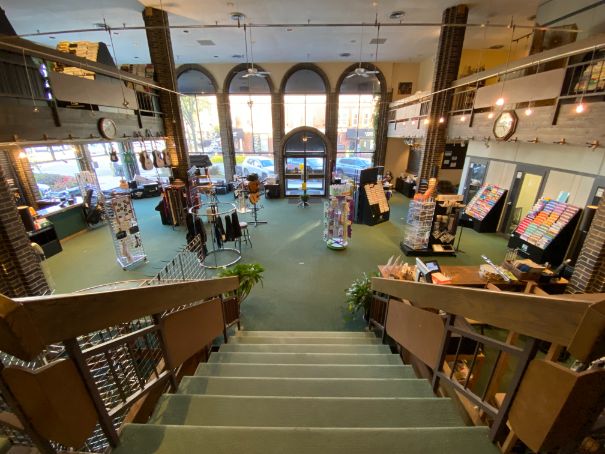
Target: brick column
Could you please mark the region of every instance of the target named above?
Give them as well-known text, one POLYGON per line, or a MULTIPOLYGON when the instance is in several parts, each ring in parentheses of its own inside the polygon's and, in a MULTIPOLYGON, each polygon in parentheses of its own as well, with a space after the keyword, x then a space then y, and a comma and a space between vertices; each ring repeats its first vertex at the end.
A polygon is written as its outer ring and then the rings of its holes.
MULTIPOLYGON (((433 176, 438 176, 445 146, 448 114, 451 106, 452 90, 434 94, 431 101, 429 113, 429 122, 421 153, 420 178, 427 179, 433 176), (444 123, 439 123, 439 119, 442 115, 445 119, 444 123), (437 174, 431 174, 434 167, 437 174)), ((436 58, 432 90, 434 92, 448 88, 457 77, 465 34, 465 27, 454 27, 442 26, 436 58)), ((465 4, 447 8, 443 13, 442 24, 466 24, 468 15, 468 8, 465 4)))
MULTIPOLYGON (((167 12, 147 6, 143 12, 143 18, 146 27, 146 31, 151 61, 154 66, 156 82, 164 88, 177 91, 174 59, 167 12)), ((160 108, 164 116, 163 120, 165 132, 167 137, 166 142, 167 150, 170 154, 173 165, 173 175, 187 182, 187 171, 189 167, 189 159, 187 150, 183 123, 178 96, 174 93, 160 90, 159 95, 160 108)))
POLYGON ((272 111, 272 122, 273 144, 274 166, 274 170, 279 179, 281 189, 280 194, 282 198, 285 194, 285 181, 283 157, 283 138, 285 134, 285 124, 284 119, 285 115, 284 108, 284 95, 281 93, 271 93, 272 111))
POLYGON ((388 109, 393 96, 393 92, 389 91, 384 98, 381 98, 377 114, 378 114, 378 124, 376 128, 375 149, 375 165, 384 166, 386 155, 386 150, 388 135, 388 109))
POLYGON ((575 266, 574 272, 566 289, 566 293, 600 293, 605 292, 605 197, 602 197, 600 201, 581 251, 575 266))
POLYGON ((225 170, 225 176, 227 181, 232 181, 235 173, 235 153, 233 140, 231 124, 231 117, 228 93, 217 93, 217 106, 221 141, 221 145, 225 170))
MULTIPOLYGON (((327 165, 336 161, 337 141, 338 113, 338 92, 332 92, 327 94, 326 130, 325 133, 328 140, 327 158, 328 162, 327 165)), ((328 183, 332 176, 328 175, 328 183)), ((328 173, 332 168, 327 168, 328 173)))
POLYGON ((6 296, 13 297, 35 296, 50 291, 41 268, 39 259, 30 245, 30 241, 20 217, 3 170, 0 166, 0 292, 6 296))
MULTIPOLYGON (((37 184, 35 180, 30 162, 27 158, 20 158, 19 156, 22 151, 20 148, 13 148, 6 151, 10 165, 13 169, 14 175, 19 181, 19 185, 22 191, 22 195, 28 205, 34 208, 37 208, 36 200, 40 199, 41 197, 37 184)), ((5 176, 11 177, 10 173, 5 170, 5 176)))

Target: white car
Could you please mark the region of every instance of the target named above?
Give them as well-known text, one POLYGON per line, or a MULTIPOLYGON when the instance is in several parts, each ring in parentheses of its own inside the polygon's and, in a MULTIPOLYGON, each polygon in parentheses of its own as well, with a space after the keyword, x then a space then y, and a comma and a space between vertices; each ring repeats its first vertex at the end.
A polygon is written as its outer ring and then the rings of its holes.
POLYGON ((240 174, 244 176, 247 176, 253 173, 256 173, 260 179, 264 179, 270 176, 274 175, 274 163, 272 159, 266 157, 258 156, 249 156, 244 159, 242 163, 237 166, 240 174))

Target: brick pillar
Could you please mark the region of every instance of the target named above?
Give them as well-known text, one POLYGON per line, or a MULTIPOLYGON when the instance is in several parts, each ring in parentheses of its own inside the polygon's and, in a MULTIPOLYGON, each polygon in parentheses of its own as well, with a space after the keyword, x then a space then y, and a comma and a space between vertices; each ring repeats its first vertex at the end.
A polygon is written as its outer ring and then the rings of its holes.
POLYGON ((378 113, 378 124, 376 128, 375 149, 375 155, 374 159, 376 165, 383 166, 385 162, 388 131, 388 109, 393 96, 393 92, 389 91, 384 98, 381 97, 377 115, 378 113))
MULTIPOLYGON (((332 92, 327 94, 326 130, 325 133, 329 143, 328 142, 327 159, 328 161, 327 166, 336 161, 337 141, 338 113, 338 92, 332 92)), ((328 175, 328 183, 332 176, 328 175)), ((331 170, 331 168, 327 168, 328 174, 331 170)))
POLYGON ((3 170, 0 166, 0 292, 10 297, 19 297, 40 295, 50 290, 41 269, 39 259, 30 245, 30 241, 17 210, 16 205, 3 170))
MULTIPOLYGON (((451 107, 452 91, 448 91, 434 94, 431 101, 429 113, 429 122, 424 140, 421 156, 420 179, 427 179, 432 176, 431 172, 434 167, 437 173, 433 176, 437 176, 442 161, 446 138, 448 113, 451 107), (439 123, 439 119, 442 115, 445 119, 444 123, 439 123)), ((465 27, 454 27, 442 26, 436 58, 432 90, 434 92, 448 88, 457 77, 465 34, 465 27)), ((466 24, 468 15, 468 8, 465 4, 448 8, 443 12, 442 23, 447 24, 466 24)))
POLYGON ((15 178, 18 182, 22 197, 29 206, 37 208, 37 200, 41 198, 39 190, 33 174, 31 164, 27 158, 20 158, 19 156, 22 151, 20 148, 12 148, 5 151, 6 155, 6 160, 0 166, 4 166, 5 178, 15 178))
POLYGON ((280 193, 282 197, 285 195, 285 182, 283 156, 283 140, 285 133, 285 124, 284 119, 285 115, 284 108, 284 95, 281 93, 271 93, 272 111, 272 122, 274 165, 274 172, 278 175, 281 188, 280 193))
MULTIPOLYGON (((174 59, 167 13, 159 9, 146 7, 143 12, 143 18, 146 27, 146 31, 151 61, 154 66, 156 82, 162 87, 173 91, 177 91, 174 59)), ((172 160, 174 176, 187 182, 187 171, 189 167, 189 160, 185 138, 184 128, 178 96, 174 93, 160 90, 159 95, 160 108, 164 116, 163 120, 166 137, 166 146, 172 160)))
POLYGON ((605 197, 602 197, 600 201, 579 256, 575 266, 574 272, 566 289, 566 293, 601 293, 605 292, 605 197))
POLYGON ((235 153, 233 139, 231 123, 231 117, 229 99, 229 93, 217 93, 217 105, 221 142, 226 180, 231 182, 235 173, 235 153))

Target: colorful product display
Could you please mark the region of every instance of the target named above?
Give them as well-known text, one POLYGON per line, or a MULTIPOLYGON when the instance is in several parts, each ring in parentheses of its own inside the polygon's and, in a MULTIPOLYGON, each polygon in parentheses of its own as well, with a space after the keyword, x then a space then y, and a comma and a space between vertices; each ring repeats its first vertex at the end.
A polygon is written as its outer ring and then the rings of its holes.
POLYGON ((338 250, 346 248, 351 237, 352 231, 352 208, 351 187, 348 185, 331 185, 330 190, 331 198, 324 203, 324 224, 323 239, 326 243, 328 248, 338 250))
POLYGON ((506 191, 506 190, 495 185, 485 185, 479 190, 468 204, 465 210, 465 213, 473 218, 481 221, 485 218, 506 191))
POLYGON ((568 204, 549 199, 540 199, 520 223, 515 231, 520 239, 541 249, 545 249, 579 211, 579 208, 568 204))

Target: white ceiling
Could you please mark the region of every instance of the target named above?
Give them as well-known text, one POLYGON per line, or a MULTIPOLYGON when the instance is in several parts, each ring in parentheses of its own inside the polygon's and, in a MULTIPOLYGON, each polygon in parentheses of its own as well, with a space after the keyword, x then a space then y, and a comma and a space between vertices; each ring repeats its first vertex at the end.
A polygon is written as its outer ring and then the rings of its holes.
MULTIPOLYGON (((168 0, 161 5, 159 0, 55 0, 48 2, 37 0, 3 0, 2 6, 18 34, 92 28, 95 24, 105 22, 115 30, 112 36, 115 47, 116 60, 120 63, 149 63, 149 58, 145 30, 118 30, 123 26, 143 26, 142 13, 143 6, 164 7, 169 13, 170 25, 215 24, 234 24, 229 13, 235 11, 243 12, 250 23, 267 24, 322 23, 373 23, 377 11, 379 22, 394 23, 387 17, 395 10, 405 10, 404 23, 440 22, 443 9, 461 2, 453 0, 377 0, 375 7, 371 0, 246 0, 236 1, 212 0, 168 0)), ((253 28, 254 56, 256 62, 355 61, 359 59, 361 27, 287 28, 253 28), (350 58, 338 57, 342 52, 351 52, 350 58)), ((243 29, 191 29, 185 32, 181 29, 172 29, 171 34, 176 63, 240 63, 246 59, 233 58, 233 54, 244 54, 243 29), (196 40, 213 40, 215 46, 200 46, 196 40)), ((388 41, 379 47, 379 61, 418 61, 434 54, 440 31, 439 27, 381 27, 380 35, 388 41)), ((512 18, 516 24, 531 24, 540 0, 476 0, 470 4, 469 23, 508 24, 512 18)), ((479 49, 495 45, 510 45, 511 29, 486 27, 467 29, 465 48, 479 49)), ((107 31, 59 34, 27 38, 53 48, 59 40, 77 41, 101 41, 111 45, 107 31)), ((375 47, 368 42, 376 36, 376 27, 367 24, 363 31, 363 60, 374 61, 375 47)), ((516 29, 515 37, 525 34, 526 30, 516 29)))

